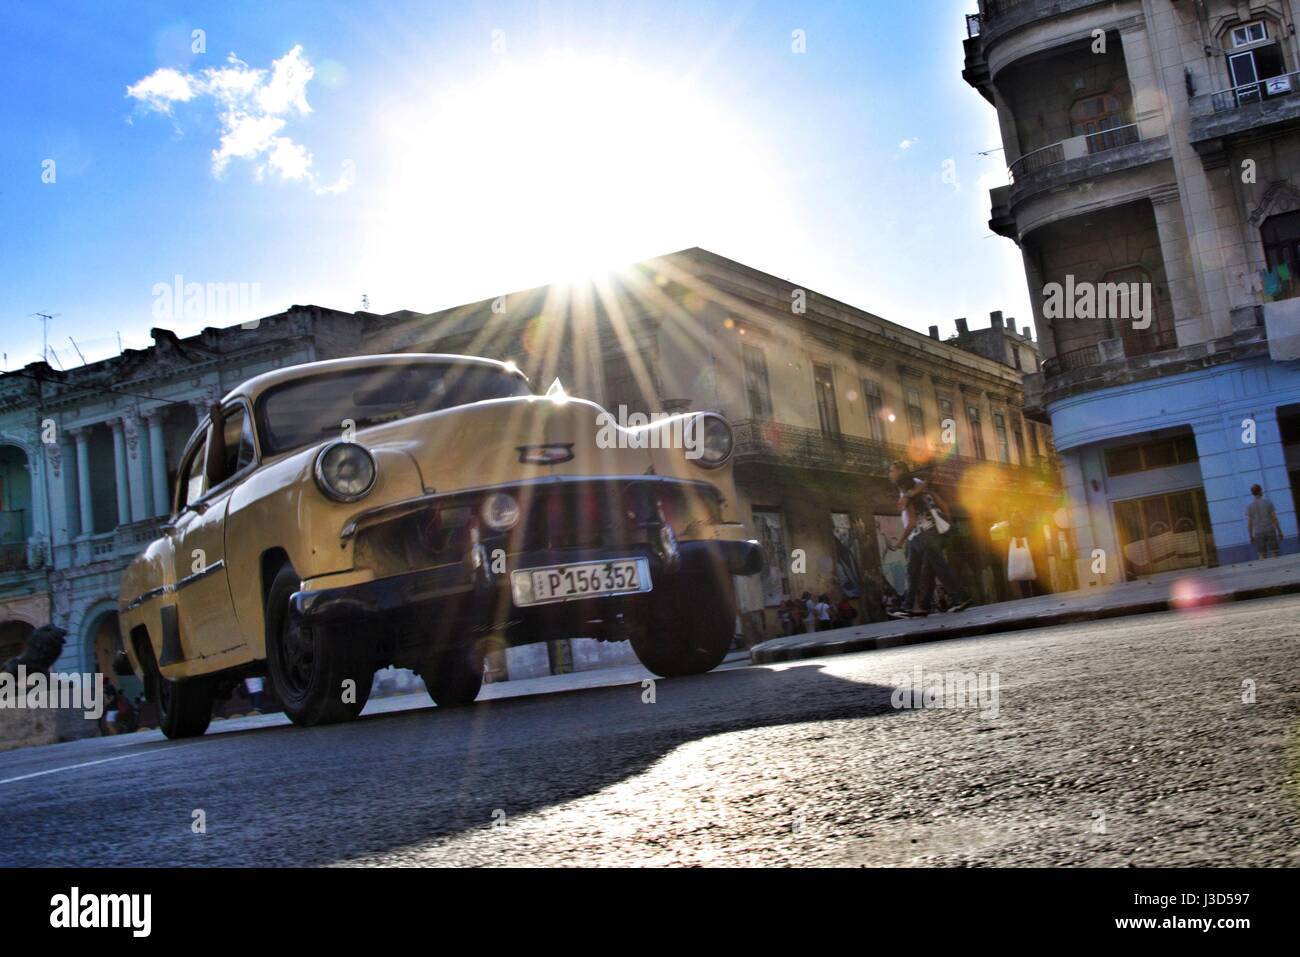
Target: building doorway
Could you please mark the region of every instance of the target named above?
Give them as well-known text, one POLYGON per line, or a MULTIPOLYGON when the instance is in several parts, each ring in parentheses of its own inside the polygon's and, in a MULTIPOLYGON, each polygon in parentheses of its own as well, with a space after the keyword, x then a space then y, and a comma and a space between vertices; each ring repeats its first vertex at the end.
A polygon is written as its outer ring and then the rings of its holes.
POLYGON ((1291 405, 1277 408, 1280 435, 1295 511, 1300 516, 1300 405, 1291 405))
POLYGON ((1205 496, 1201 488, 1114 502, 1115 519, 1126 581, 1157 573, 1218 564, 1205 496))

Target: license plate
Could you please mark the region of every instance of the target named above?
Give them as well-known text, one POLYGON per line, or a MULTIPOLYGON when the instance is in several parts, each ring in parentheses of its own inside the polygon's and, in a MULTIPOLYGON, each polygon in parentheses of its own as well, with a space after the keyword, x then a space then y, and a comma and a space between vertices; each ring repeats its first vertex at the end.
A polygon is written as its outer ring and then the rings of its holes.
POLYGON ((601 562, 586 562, 516 570, 512 572, 511 580, 513 599, 516 607, 602 596, 648 592, 653 589, 647 559, 627 559, 601 562))

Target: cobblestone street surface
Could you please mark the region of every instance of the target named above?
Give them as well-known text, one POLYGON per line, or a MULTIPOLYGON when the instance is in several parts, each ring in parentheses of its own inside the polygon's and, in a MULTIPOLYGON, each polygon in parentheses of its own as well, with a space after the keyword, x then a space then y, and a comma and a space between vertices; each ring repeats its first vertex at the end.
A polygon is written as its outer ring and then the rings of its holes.
POLYGON ((732 666, 702 677, 656 682, 652 705, 635 671, 613 672, 608 686, 498 699, 455 712, 421 707, 366 715, 356 724, 301 731, 272 721, 224 722, 202 740, 172 743, 149 736, 126 736, 0 754, 0 833, 27 837, 0 843, 0 864, 129 865, 689 864, 1243 866, 1300 864, 1300 681, 1300 597, 1285 597, 758 667, 732 666), (895 689, 908 686, 920 674, 971 673, 997 676, 996 707, 895 709, 895 689), (194 811, 206 816, 207 833, 193 834, 194 811))

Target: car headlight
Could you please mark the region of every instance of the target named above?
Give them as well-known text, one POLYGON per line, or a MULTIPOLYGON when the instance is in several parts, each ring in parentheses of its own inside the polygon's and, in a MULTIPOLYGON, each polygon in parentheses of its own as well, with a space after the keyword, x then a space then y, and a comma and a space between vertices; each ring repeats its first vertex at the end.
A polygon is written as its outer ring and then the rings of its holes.
POLYGON ((730 424, 722 417, 714 413, 703 413, 696 417, 694 424, 693 449, 688 450, 688 457, 701 466, 708 468, 717 468, 729 461, 734 449, 734 437, 730 424))
POLYGON ((340 502, 354 502, 366 496, 373 488, 377 475, 376 466, 372 455, 362 446, 351 442, 339 441, 326 446, 317 457, 315 465, 315 476, 318 486, 327 497, 340 502))
POLYGON ((508 494, 501 492, 497 492, 490 495, 484 500, 480 511, 483 522, 490 528, 496 531, 505 531, 516 526, 520 516, 520 508, 515 498, 508 494))

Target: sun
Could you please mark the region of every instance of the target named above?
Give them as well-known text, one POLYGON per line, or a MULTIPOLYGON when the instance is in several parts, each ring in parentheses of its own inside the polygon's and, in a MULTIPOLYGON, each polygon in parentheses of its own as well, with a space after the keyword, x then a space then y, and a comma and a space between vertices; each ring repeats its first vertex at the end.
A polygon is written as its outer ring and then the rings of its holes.
POLYGON ((771 222, 773 177, 764 149, 739 112, 683 78, 649 71, 625 59, 557 54, 527 61, 502 60, 480 74, 440 88, 420 107, 391 112, 383 122, 390 163, 380 215, 368 228, 369 271, 380 272, 427 304, 428 296, 482 298, 508 289, 593 275, 610 267, 689 246, 725 242, 727 234, 745 235, 771 222))

